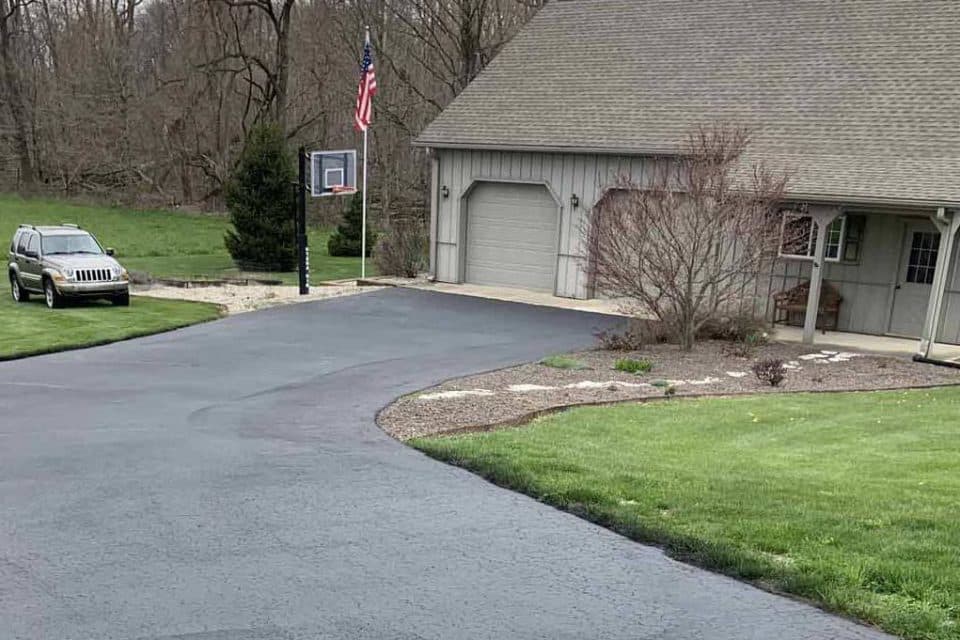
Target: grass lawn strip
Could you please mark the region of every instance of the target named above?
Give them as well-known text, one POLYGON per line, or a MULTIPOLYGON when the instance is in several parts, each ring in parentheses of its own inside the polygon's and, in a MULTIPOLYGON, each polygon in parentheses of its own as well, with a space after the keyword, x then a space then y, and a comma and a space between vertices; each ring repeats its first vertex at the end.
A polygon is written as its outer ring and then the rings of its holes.
POLYGON ((495 482, 604 525, 638 541, 661 545, 674 557, 819 603, 824 608, 856 617, 907 638, 943 640, 960 637, 960 527, 956 526, 960 491, 960 388, 849 394, 798 394, 688 400, 576 409, 539 420, 527 427, 480 434, 411 440, 413 445, 434 457, 468 468, 495 482))
POLYGON ((154 299, 133 296, 129 307, 117 307, 105 302, 86 302, 55 310, 48 309, 40 298, 35 298, 26 303, 16 304, 5 291, 0 301, 0 360, 4 360, 97 345, 167 331, 218 318, 222 314, 220 306, 202 303, 154 299))
MULTIPOLYGON (((225 215, 188 213, 175 211, 141 211, 101 206, 90 206, 43 199, 30 199, 0 194, 0 242, 7 242, 19 224, 43 224, 76 223, 93 233, 102 244, 116 249, 118 258, 131 273, 148 274, 155 278, 202 279, 239 278, 276 279, 288 285, 297 284, 297 273, 255 273, 238 271, 225 248, 223 238, 231 223, 225 215)), ((358 277, 360 270, 360 258, 330 257, 327 250, 328 229, 309 229, 311 281, 316 282, 358 277)), ((374 273, 372 261, 368 261, 367 272, 374 273)))
POLYGON ((692 353, 683 353, 674 345, 656 345, 639 352, 591 351, 566 356, 582 366, 575 368, 557 368, 538 362, 448 381, 427 391, 432 395, 424 399, 423 392, 404 397, 382 411, 377 421, 392 436, 402 439, 445 432, 480 430, 493 425, 511 425, 559 407, 582 404, 603 404, 663 397, 669 393, 679 396, 728 395, 806 391, 840 391, 924 387, 960 384, 960 370, 917 363, 905 358, 845 352, 793 344, 770 344, 757 349, 749 359, 731 354, 729 342, 700 342, 692 353), (785 381, 777 388, 759 381, 751 370, 752 363, 763 358, 781 358, 788 366, 785 381), (619 360, 644 361, 652 365, 647 373, 634 373, 617 370, 619 360), (472 396, 446 392, 481 390, 489 393, 472 396))

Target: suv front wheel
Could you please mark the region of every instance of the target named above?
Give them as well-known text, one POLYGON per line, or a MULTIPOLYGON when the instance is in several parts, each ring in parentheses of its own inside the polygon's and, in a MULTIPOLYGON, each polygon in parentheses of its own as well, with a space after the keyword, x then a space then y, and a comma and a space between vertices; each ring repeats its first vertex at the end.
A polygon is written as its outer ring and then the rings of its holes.
POLYGON ((51 309, 60 308, 64 306, 63 298, 56 288, 52 280, 47 277, 44 281, 44 291, 46 306, 51 309))
POLYGON ((11 287, 11 293, 12 297, 15 302, 27 302, 29 299, 29 293, 20 285, 16 272, 10 271, 9 276, 11 287))

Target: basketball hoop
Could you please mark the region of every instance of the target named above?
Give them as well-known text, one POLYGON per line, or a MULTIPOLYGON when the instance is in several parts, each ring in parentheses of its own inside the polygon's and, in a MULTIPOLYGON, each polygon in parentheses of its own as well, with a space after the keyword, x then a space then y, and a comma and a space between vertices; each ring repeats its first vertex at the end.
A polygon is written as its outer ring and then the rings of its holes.
POLYGON ((341 150, 339 151, 317 151, 310 154, 311 175, 310 188, 311 195, 315 197, 350 195, 357 192, 356 166, 356 150, 341 150))

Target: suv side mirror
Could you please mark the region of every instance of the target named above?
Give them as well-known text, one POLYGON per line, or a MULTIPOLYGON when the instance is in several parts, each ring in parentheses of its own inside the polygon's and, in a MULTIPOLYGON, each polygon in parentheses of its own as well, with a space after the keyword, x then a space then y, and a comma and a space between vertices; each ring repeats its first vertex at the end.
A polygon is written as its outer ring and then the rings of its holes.
POLYGON ((37 259, 39 257, 37 251, 28 249, 23 251, 25 256, 33 259, 37 259))
POLYGON ((106 255, 111 257, 115 255, 115 250, 112 248, 108 247, 105 251, 106 255))

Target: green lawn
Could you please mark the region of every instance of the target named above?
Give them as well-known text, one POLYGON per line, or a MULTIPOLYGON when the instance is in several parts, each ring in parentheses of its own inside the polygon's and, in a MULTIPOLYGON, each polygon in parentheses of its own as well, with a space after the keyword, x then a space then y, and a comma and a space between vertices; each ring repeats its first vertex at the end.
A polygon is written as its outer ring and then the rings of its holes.
POLYGON ((220 314, 219 307, 209 304, 132 296, 130 307, 115 307, 106 302, 84 302, 61 309, 49 310, 40 297, 34 297, 28 303, 16 304, 8 294, 0 297, 0 360, 101 344, 173 329, 217 318, 220 314))
POLYGON ((439 459, 465 466, 499 483, 616 530, 639 541, 660 544, 675 557, 818 602, 830 610, 852 615, 910 639, 960 638, 960 389, 934 390, 856 394, 784 395, 728 399, 679 400, 572 410, 536 421, 528 427, 483 434, 416 440, 413 445, 439 459))
MULTIPOLYGON (((0 242, 7 243, 19 223, 45 224, 65 222, 76 223, 95 234, 103 245, 115 248, 119 260, 131 271, 148 273, 155 277, 192 278, 212 278, 249 276, 280 280, 289 284, 297 283, 296 273, 241 274, 233 264, 224 246, 223 237, 229 226, 228 220, 222 216, 163 211, 136 211, 119 208, 79 205, 52 200, 28 199, 0 194, 0 242)), ((315 228, 309 231, 311 282, 359 277, 360 258, 334 258, 327 254, 328 229, 315 228)), ((373 273, 373 263, 367 260, 368 275, 373 273)))

